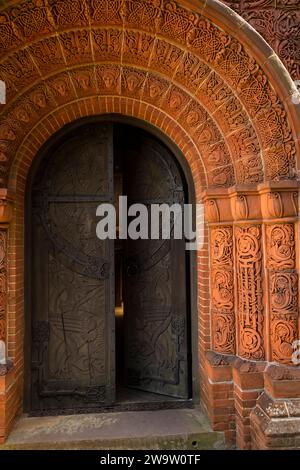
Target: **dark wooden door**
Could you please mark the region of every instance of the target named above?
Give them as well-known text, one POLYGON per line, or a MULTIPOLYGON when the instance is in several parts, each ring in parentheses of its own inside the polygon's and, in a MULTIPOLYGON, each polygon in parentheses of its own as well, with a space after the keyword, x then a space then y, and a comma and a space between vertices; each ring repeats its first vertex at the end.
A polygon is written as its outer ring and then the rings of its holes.
MULTIPOLYGON (((184 239, 175 240, 171 229, 171 239, 167 240, 127 240, 124 279, 125 363, 124 374, 127 385, 138 389, 181 398, 189 398, 188 370, 187 302, 186 287, 186 256, 184 239)), ((165 147, 149 135, 135 129, 133 133, 125 130, 122 147, 123 149, 125 193, 128 197, 128 206, 135 203, 142 203, 150 210, 150 204, 184 204, 184 191, 182 178, 173 157, 165 147)))
POLYGON ((32 317, 31 386, 31 411, 48 413, 52 410, 88 409, 114 402, 114 279, 113 240, 100 241, 96 236, 96 208, 100 202, 113 202, 113 152, 112 125, 100 123, 83 126, 67 136, 48 151, 48 155, 35 177, 32 194, 33 217, 32 228, 32 260, 31 313, 32 317))

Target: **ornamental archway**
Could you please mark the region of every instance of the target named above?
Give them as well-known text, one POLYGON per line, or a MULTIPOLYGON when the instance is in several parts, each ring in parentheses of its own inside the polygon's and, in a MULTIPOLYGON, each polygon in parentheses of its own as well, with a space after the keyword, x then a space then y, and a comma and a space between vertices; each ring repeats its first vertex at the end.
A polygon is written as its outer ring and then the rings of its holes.
POLYGON ((198 254, 198 305, 200 328, 199 343, 202 399, 214 426, 226 431, 228 439, 235 439, 235 422, 237 425, 239 446, 247 446, 250 438, 249 412, 256 402, 254 398, 247 409, 245 422, 242 410, 247 399, 236 389, 233 401, 232 373, 236 384, 247 366, 258 378, 254 390, 263 390, 263 370, 270 361, 292 366, 292 344, 299 336, 297 260, 298 224, 299 110, 291 100, 294 89, 291 79, 273 51, 241 18, 219 2, 122 0, 58 1, 15 2, 7 0, 1 10, 1 43, 4 53, 0 66, 0 78, 7 83, 7 103, 1 111, 0 138, 2 194, 4 202, 2 240, 4 254, 2 291, 1 330, 14 364, 14 383, 5 399, 14 402, 1 424, 5 435, 22 400, 21 385, 23 369, 23 223, 24 189, 31 162, 45 141, 58 129, 80 117, 108 113, 116 113, 136 117, 157 127, 176 144, 187 160, 193 175, 197 200, 206 203, 206 219, 212 227, 203 252, 198 254), (213 397, 223 387, 218 382, 226 382, 226 403, 217 404, 213 397), (236 356, 243 358, 246 363, 231 364, 236 356), (9 252, 9 276, 7 276, 7 248, 9 252), (15 210, 11 213, 10 206, 13 199, 15 210), (7 303, 7 285, 10 297, 7 303))

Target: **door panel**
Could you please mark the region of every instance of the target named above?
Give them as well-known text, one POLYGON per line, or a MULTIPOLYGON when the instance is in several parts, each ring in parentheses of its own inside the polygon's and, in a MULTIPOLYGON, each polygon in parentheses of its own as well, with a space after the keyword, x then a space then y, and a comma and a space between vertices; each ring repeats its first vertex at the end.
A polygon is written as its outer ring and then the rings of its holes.
MULTIPOLYGON (((127 240, 126 247, 124 302, 125 344, 125 379, 128 386, 147 391, 183 398, 189 398, 188 373, 187 302, 186 293, 186 260, 184 239, 175 241, 171 235, 171 240, 127 240)), ((128 197, 128 206, 134 203, 143 203, 150 209, 150 204, 175 203, 184 204, 184 190, 181 176, 172 156, 166 148, 151 137, 136 129, 132 135, 127 131, 123 146, 125 193, 128 197)))
POLYGON ((98 123, 86 125, 66 136, 61 143, 52 147, 35 177, 32 196, 33 210, 32 237, 32 314, 31 412, 36 413, 52 410, 91 408, 112 403, 114 399, 114 280, 113 241, 100 241, 96 236, 96 208, 100 202, 113 202, 113 152, 112 125, 98 123))

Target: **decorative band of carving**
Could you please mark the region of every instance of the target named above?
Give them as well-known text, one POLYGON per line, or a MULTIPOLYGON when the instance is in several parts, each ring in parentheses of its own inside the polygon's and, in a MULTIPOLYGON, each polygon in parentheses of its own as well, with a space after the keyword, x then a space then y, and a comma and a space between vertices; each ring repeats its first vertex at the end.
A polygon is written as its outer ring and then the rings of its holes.
POLYGON ((266 227, 267 249, 268 285, 270 300, 270 326, 271 348, 271 360, 286 364, 291 364, 294 350, 293 345, 294 341, 298 338, 298 318, 299 314, 298 297, 298 276, 296 271, 295 246, 295 232, 293 224, 277 224, 266 227))
POLYGON ((237 310, 237 316, 239 336, 238 341, 238 354, 243 357, 248 359, 261 360, 265 357, 263 337, 263 316, 262 293, 262 283, 261 266, 262 262, 261 241, 261 225, 249 225, 235 228, 236 248, 237 280, 238 299, 237 310))
POLYGON ((211 274, 212 278, 212 288, 211 292, 212 296, 212 316, 213 344, 214 350, 226 354, 235 354, 235 329, 234 306, 233 277, 233 240, 232 227, 227 226, 211 229, 212 262, 211 274))
POLYGON ((209 363, 210 365, 215 366, 231 366, 235 359, 235 355, 223 355, 219 353, 215 353, 217 352, 210 350, 206 352, 206 359, 209 363))
POLYGON ((7 85, 7 104, 0 120, 0 177, 4 183, 8 175, 8 170, 25 136, 43 116, 53 112, 55 108, 80 96, 99 96, 103 88, 111 94, 126 96, 131 95, 146 102, 144 95, 159 108, 165 109, 181 123, 187 124, 189 133, 195 133, 195 139, 204 152, 209 185, 217 187, 230 186, 236 182, 257 183, 264 180, 296 180, 295 165, 296 147, 285 107, 256 59, 256 51, 250 54, 237 38, 226 32, 231 26, 219 11, 217 25, 207 17, 216 15, 214 2, 205 2, 204 9, 199 12, 199 1, 185 9, 184 2, 153 0, 91 0, 20 1, 14 0, 13 6, 1 9, 1 24, 0 45, 2 53, 0 68, 1 78, 7 85), (122 64, 126 65, 121 80, 115 76, 114 68, 122 64), (155 71, 155 77, 149 80, 149 71, 155 71), (198 97, 188 105, 190 95, 198 97), (199 105, 201 101, 208 113, 199 105), (136 66, 138 70, 129 70, 136 66))

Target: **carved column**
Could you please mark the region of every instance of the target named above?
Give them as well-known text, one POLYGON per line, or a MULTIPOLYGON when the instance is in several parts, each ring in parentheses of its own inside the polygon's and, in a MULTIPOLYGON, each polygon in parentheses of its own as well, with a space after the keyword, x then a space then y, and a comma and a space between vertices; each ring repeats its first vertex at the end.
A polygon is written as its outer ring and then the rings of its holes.
POLYGON ((206 199, 206 218, 210 226, 210 245, 211 261, 210 265, 211 289, 211 316, 212 346, 215 351, 222 354, 235 354, 236 347, 235 334, 234 292, 233 279, 233 230, 231 222, 230 224, 230 208, 228 204, 228 196, 215 193, 212 197, 206 199), (229 219, 227 224, 226 219, 229 219))
POLYGON ((268 359, 275 362, 293 365, 293 357, 295 341, 299 339, 299 315, 298 282, 296 255, 298 241, 296 235, 297 231, 298 211, 298 192, 292 187, 279 190, 268 188, 262 193, 263 207, 263 214, 266 219, 265 234, 267 278, 267 285, 269 309, 268 316, 268 326, 269 330, 267 336, 270 340, 269 344, 268 359))
POLYGON ((256 193, 256 188, 245 191, 242 193, 233 188, 230 193, 232 213, 234 220, 235 268, 235 283, 237 338, 237 355, 249 360, 263 360, 265 357, 264 334, 263 295, 263 289, 262 266, 263 261, 262 248, 262 230, 259 197, 256 193))
POLYGON ((261 240, 262 236, 261 225, 256 223, 253 223, 235 227, 236 261, 237 289, 237 307, 238 355, 246 359, 263 360, 265 356, 264 337, 263 301, 262 296, 263 291, 262 284, 262 251, 261 240))
POLYGON ((211 227, 210 235, 211 239, 211 283, 212 325, 212 345, 214 350, 223 354, 235 354, 235 324, 234 301, 233 274, 233 231, 232 226, 225 225, 221 226, 211 227))
POLYGON ((264 284, 263 273, 263 248, 262 221, 259 195, 256 187, 241 188, 235 187, 229 191, 231 202, 232 216, 234 220, 235 291, 236 305, 236 330, 237 352, 238 357, 233 364, 233 392, 235 411, 236 433, 236 444, 239 449, 251 449, 250 414, 263 387, 263 371, 266 365, 263 361, 265 357, 265 331, 263 291, 264 284))

